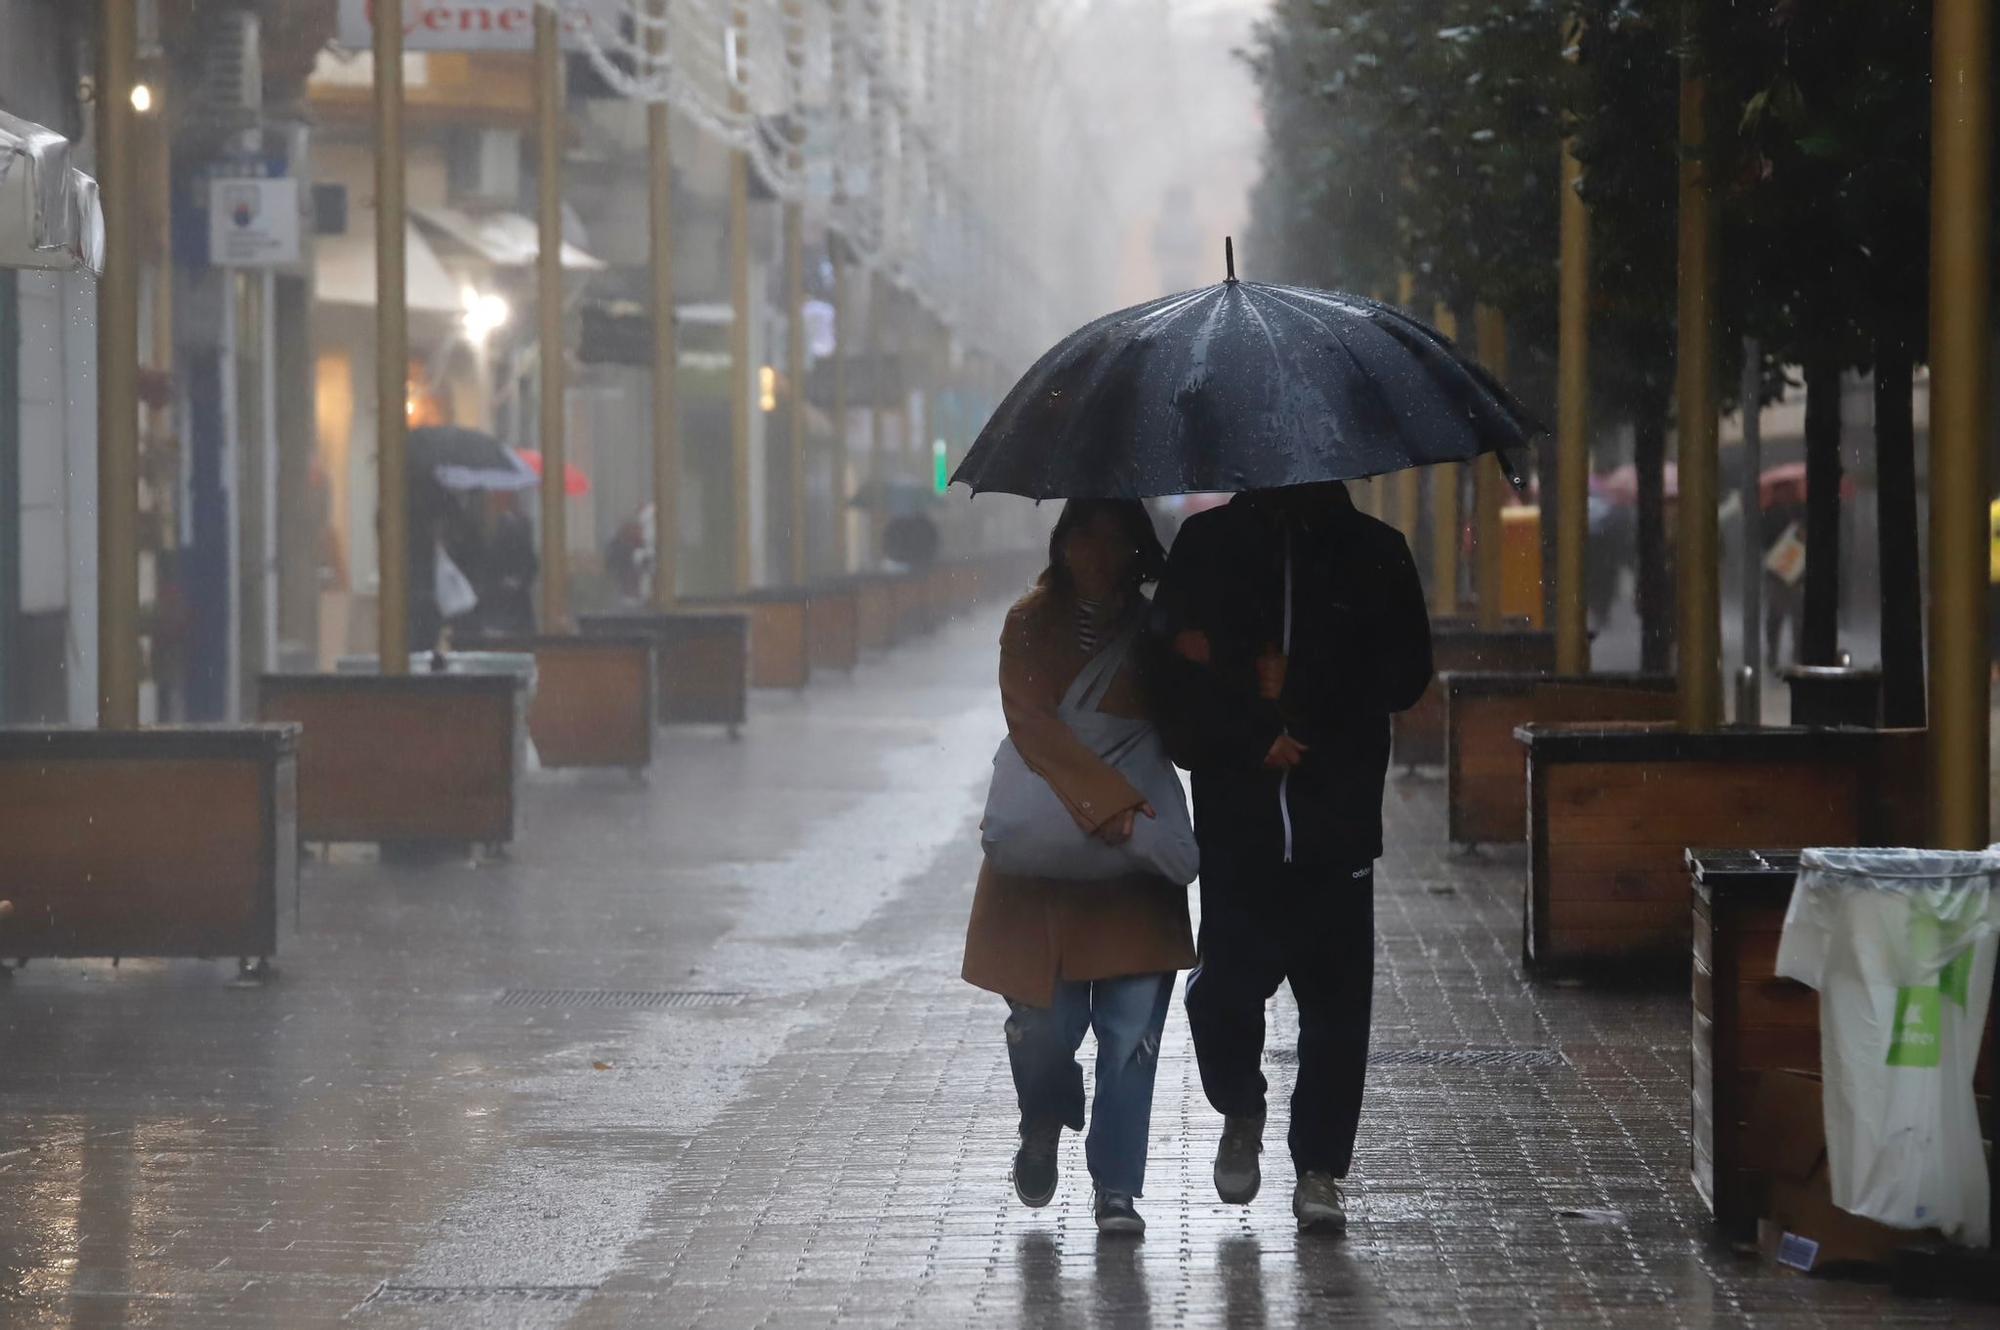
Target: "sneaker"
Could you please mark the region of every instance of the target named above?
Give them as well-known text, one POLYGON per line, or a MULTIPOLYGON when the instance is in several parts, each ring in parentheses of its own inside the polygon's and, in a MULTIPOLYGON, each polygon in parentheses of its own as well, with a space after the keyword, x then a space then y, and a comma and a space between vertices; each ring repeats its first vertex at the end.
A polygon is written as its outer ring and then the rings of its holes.
POLYGON ((1263 1117, 1226 1116, 1224 1128, 1214 1164, 1213 1177, 1218 1195, 1225 1203, 1247 1205, 1257 1196, 1261 1183, 1259 1162, 1264 1124, 1263 1117))
POLYGON ((1096 1224, 1100 1234, 1142 1236, 1146 1227, 1143 1217, 1137 1212, 1133 1196, 1094 1188, 1094 1204, 1096 1224))
POLYGON ((1019 1199, 1029 1208, 1039 1208, 1049 1203, 1057 1186, 1058 1172, 1058 1156, 1062 1127, 1060 1122, 1022 1128, 1021 1142, 1014 1160, 1012 1177, 1019 1199))
POLYGON ((1346 1230, 1346 1217, 1338 1185, 1329 1172, 1311 1171, 1300 1176, 1296 1184, 1293 1199, 1293 1209, 1300 1231, 1337 1233, 1346 1230))

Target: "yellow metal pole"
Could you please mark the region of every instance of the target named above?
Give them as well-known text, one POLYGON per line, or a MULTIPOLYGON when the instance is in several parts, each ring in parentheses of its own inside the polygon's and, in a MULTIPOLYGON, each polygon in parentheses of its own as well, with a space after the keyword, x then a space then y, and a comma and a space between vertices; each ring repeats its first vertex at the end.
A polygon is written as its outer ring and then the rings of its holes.
POLYGON ((787 270, 787 367, 790 413, 789 504, 791 567, 791 585, 802 588, 810 579, 807 498, 807 437, 806 346, 804 324, 804 261, 802 204, 795 200, 785 203, 783 223, 787 270))
POLYGON ((871 537, 871 556, 878 561, 883 557, 883 539, 885 527, 888 477, 886 473, 887 450, 884 392, 888 376, 884 364, 884 320, 887 286, 877 272, 871 275, 866 338, 871 387, 870 410, 869 470, 866 484, 872 488, 875 501, 869 510, 871 537))
MULTIPOLYGON (((673 261, 673 219, 670 109, 664 101, 654 100, 647 109, 650 197, 649 248, 654 341, 652 370, 653 498, 655 525, 652 606, 661 611, 672 609, 678 598, 679 531, 681 461, 677 385, 677 313, 673 261)), ((649 41, 656 56, 664 51, 664 31, 655 27, 649 41)), ((667 11, 666 0, 655 0, 654 19, 664 22, 667 11)))
MULTIPOLYGON (((1558 354, 1558 493, 1555 497, 1557 669, 1560 674, 1581 674, 1589 669, 1585 568, 1588 528, 1589 445, 1588 438, 1588 385, 1589 213, 1577 190, 1582 167, 1565 141, 1562 164, 1558 354)), ((1544 518, 1550 517, 1545 495, 1544 518)))
POLYGON ((745 152, 733 151, 729 163, 729 283, 732 312, 731 337, 731 430, 733 505, 733 582, 738 592, 750 589, 753 579, 753 557, 751 507, 751 411, 755 408, 755 371, 750 363, 751 321, 749 258, 749 159, 745 152))
POLYGON ((376 0, 374 14, 376 196, 378 557, 378 651, 380 672, 391 676, 408 673, 410 648, 408 613, 410 540, 406 452, 408 380, 408 341, 405 268, 405 193, 403 123, 403 0, 376 0))
POLYGON ((1991 0, 1935 0, 1934 15, 1930 465, 1930 759, 1936 843, 1943 848, 1980 849, 1989 838, 1989 668, 1987 651, 1988 469, 1991 334, 1989 240, 1991 220, 1991 0))
POLYGON ((559 16, 552 7, 537 7, 535 19, 535 99, 538 164, 537 176, 539 239, 537 266, 540 383, 541 515, 542 522, 541 597, 543 631, 564 632, 569 626, 566 518, 566 399, 563 295, 561 185, 563 128, 559 16))
POLYGON ((1679 720, 1687 729, 1712 729, 1722 722, 1717 500, 1718 414, 1714 354, 1715 212, 1708 166, 1706 87, 1698 68, 1699 25, 1705 0, 1685 0, 1686 34, 1681 58, 1677 403, 1679 454, 1679 534, 1676 553, 1679 585, 1679 720))
MULTIPOLYGON (((1432 530, 1432 582, 1430 593, 1433 616, 1452 616, 1458 613, 1459 551, 1462 534, 1460 496, 1461 472, 1459 464, 1441 464, 1430 468, 1432 530)), ((1446 336, 1456 341, 1458 334, 1457 319, 1453 311, 1441 304, 1434 311, 1434 324, 1446 336)))
POLYGON ((834 292, 835 346, 832 363, 833 387, 832 493, 834 504, 832 530, 835 543, 834 567, 843 576, 851 567, 849 494, 846 482, 848 474, 848 384, 847 375, 849 319, 849 291, 843 245, 836 243, 831 248, 834 292))
MULTIPOLYGON (((1495 630, 1504 623, 1503 605, 1502 488, 1506 483, 1497 458, 1483 457, 1473 464, 1475 495, 1474 516, 1476 605, 1481 627, 1495 630)), ((1499 309, 1481 304, 1475 310, 1475 330, 1479 359, 1492 374, 1504 381, 1508 374, 1508 349, 1505 317, 1499 309)))
POLYGON ((104 271, 98 294, 98 721, 102 728, 130 729, 139 726, 138 448, 139 248, 136 226, 138 183, 135 113, 129 97, 137 61, 135 0, 101 0, 98 87, 97 158, 105 232, 104 271))

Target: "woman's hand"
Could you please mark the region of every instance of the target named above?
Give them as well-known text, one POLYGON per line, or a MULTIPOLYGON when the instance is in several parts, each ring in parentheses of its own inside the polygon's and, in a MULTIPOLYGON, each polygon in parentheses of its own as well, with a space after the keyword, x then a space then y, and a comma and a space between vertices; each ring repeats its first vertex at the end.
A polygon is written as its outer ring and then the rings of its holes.
POLYGON ((1092 835, 1107 845, 1115 847, 1129 843, 1136 829, 1137 818, 1142 815, 1150 819, 1157 818, 1157 812, 1150 803, 1142 803, 1113 817, 1099 827, 1092 835))
POLYGON ((1263 762, 1264 767, 1271 770, 1288 771, 1301 765, 1308 751, 1307 747, 1287 734, 1281 734, 1273 743, 1263 762))
POLYGON ((1270 651, 1259 656, 1255 664, 1259 695, 1263 700, 1274 702, 1281 698, 1287 674, 1288 659, 1282 652, 1270 651))
POLYGON ((1212 645, 1207 633, 1197 630, 1186 630, 1177 634, 1174 640, 1174 648, 1177 654, 1194 664, 1206 666, 1212 664, 1212 645))

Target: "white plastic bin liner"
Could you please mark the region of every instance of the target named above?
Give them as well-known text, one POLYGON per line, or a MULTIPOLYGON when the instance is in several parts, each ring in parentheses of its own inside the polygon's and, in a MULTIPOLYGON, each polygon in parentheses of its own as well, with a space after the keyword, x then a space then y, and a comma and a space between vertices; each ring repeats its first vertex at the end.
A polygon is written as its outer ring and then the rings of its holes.
POLYGON ((1825 1125, 1832 1201, 1841 1208, 1898 1228, 1935 1227, 1957 1242, 1984 1246, 1989 1240, 1987 1171, 1971 1082, 1991 993, 2000 910, 1994 887, 2000 880, 2000 849, 1966 852, 1895 849, 1807 849, 1803 854, 1778 953, 1777 972, 1819 990, 1825 1125))

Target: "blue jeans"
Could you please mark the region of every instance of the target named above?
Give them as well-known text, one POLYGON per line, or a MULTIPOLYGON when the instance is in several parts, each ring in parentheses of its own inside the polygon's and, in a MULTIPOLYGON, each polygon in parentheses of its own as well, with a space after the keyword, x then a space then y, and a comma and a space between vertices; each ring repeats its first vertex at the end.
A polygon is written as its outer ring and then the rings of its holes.
POLYGON ((1096 1085, 1086 1142, 1086 1158, 1091 1176, 1102 1190, 1142 1195, 1159 1046, 1174 983, 1173 973, 1155 973, 1091 981, 1058 981, 1052 1005, 1043 1009, 1008 999, 1011 1011, 1005 1026, 1009 1057, 1019 1101, 1023 1129, 1056 1121, 1080 1132, 1085 1124, 1082 1070, 1074 1058, 1087 1028, 1097 1033, 1096 1085))

